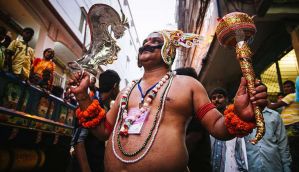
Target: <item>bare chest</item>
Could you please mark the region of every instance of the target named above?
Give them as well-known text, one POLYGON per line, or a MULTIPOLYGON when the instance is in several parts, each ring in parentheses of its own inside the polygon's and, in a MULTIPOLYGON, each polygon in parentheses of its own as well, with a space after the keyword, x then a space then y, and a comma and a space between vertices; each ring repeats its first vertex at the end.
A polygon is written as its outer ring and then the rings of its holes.
MULTIPOLYGON (((192 106, 193 108, 192 100, 192 96, 191 92, 186 89, 187 88, 178 87, 174 84, 173 83, 170 87, 168 92, 167 93, 166 86, 162 87, 158 92, 156 96, 149 105, 151 111, 155 111, 159 109, 164 102, 164 107, 167 112, 171 112, 172 115, 180 114, 188 116, 192 115, 192 106)), ((129 96, 128 103, 128 109, 132 108, 139 107, 141 106, 143 102, 146 102, 147 96, 145 97, 141 96, 146 94, 144 93, 142 94, 138 88, 134 86, 134 88, 129 96)))
MULTIPOLYGON (((187 155, 184 142, 185 128, 186 121, 192 113, 189 102, 190 97, 181 95, 176 87, 171 87, 167 95, 163 93, 163 87, 149 106, 151 108, 147 118, 144 123, 142 130, 140 134, 133 134, 123 138, 119 133, 123 122, 120 114, 114 131, 108 142, 105 158, 106 171, 112 171, 116 169, 126 171, 184 171, 187 163, 187 155), (182 157, 179 159, 175 157, 182 157)), ((129 96, 128 105, 128 110, 134 108, 138 108, 140 103, 142 103, 142 97, 139 91, 135 87, 129 96)))

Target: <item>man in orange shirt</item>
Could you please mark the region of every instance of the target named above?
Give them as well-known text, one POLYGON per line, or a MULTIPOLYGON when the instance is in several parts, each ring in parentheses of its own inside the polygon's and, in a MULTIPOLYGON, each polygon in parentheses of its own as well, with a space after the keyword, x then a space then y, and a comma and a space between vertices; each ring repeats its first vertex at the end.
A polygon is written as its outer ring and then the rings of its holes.
POLYGON ((43 88, 50 89, 52 88, 53 78, 55 67, 55 63, 51 60, 53 59, 55 54, 53 49, 49 48, 48 48, 44 50, 43 55, 44 58, 42 59, 38 58, 34 60, 32 69, 31 70, 31 78, 30 80, 32 83, 40 85, 43 88))

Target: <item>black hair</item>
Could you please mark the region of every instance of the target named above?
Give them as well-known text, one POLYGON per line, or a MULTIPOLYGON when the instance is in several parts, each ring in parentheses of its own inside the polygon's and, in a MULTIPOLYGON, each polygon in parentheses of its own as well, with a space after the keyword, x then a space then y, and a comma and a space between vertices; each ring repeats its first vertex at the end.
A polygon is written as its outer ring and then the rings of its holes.
POLYGON ((277 92, 277 96, 284 96, 284 93, 283 92, 279 92, 278 94, 277 92))
POLYGON ((4 43, 3 41, 2 45, 7 48, 10 44, 11 42, 12 41, 10 36, 6 35, 4 39, 4 43))
POLYGON ((294 89, 295 87, 295 83, 294 82, 290 80, 286 80, 283 84, 283 85, 290 84, 294 89))
POLYGON ((112 88, 113 90, 114 85, 116 84, 118 86, 120 82, 120 78, 117 72, 113 70, 107 69, 109 70, 107 70, 100 74, 99 79, 99 91, 102 92, 109 92, 112 88))
POLYGON ((52 48, 48 48, 43 51, 43 56, 45 56, 45 53, 50 50, 52 50, 53 52, 52 56, 51 54, 51 59, 53 59, 55 54, 54 54, 54 50, 52 48))
POLYGON ((0 27, 0 36, 6 37, 5 36, 7 33, 7 29, 5 27, 1 26, 0 27))
POLYGON ((209 96, 210 95, 211 98, 213 96, 211 95, 217 94, 221 94, 225 97, 227 97, 228 96, 227 91, 223 88, 219 87, 214 89, 210 92, 209 96))
POLYGON ((190 67, 184 67, 176 69, 175 70, 177 75, 184 75, 192 77, 195 79, 197 79, 198 76, 194 68, 190 67))
POLYGON ((33 28, 28 27, 24 28, 22 32, 27 32, 30 33, 33 37, 34 33, 34 30, 32 29, 33 28))

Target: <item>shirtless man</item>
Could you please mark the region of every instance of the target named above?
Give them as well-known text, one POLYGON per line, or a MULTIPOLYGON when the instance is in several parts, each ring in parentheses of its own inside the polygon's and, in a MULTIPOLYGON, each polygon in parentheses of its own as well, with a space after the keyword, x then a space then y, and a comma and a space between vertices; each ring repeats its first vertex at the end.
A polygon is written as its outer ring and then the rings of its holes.
MULTIPOLYGON (((108 141, 105 152, 105 171, 109 172, 114 171, 118 172, 123 171, 137 172, 142 171, 181 172, 187 170, 188 156, 185 144, 186 126, 190 122, 192 115, 199 111, 204 106, 211 103, 203 86, 196 80, 188 76, 175 75, 165 76, 170 70, 171 65, 174 59, 175 51, 166 51, 174 53, 169 56, 163 56, 164 50, 163 44, 167 46, 167 34, 162 34, 165 32, 154 32, 143 42, 143 46, 139 50, 139 62, 144 68, 144 73, 142 78, 136 83, 134 87, 125 88, 118 96, 114 105, 106 115, 106 121, 102 120, 100 124, 91 130, 99 138, 108 141), (150 107, 148 116, 144 123, 143 127, 140 134, 130 134, 126 137, 124 130, 124 119, 128 119, 126 109, 128 112, 128 116, 132 115, 134 110, 136 114, 139 107, 150 107), (164 81, 161 87, 152 101, 148 99, 151 93, 147 94, 145 90, 149 90, 157 85, 156 83, 164 77, 164 81), (110 123, 114 128, 111 136, 106 123, 110 123), (127 94, 128 100, 126 105, 126 96, 127 94), (140 100, 146 100, 146 103, 140 100), (145 139, 149 139, 148 143, 145 139), (169 88, 168 93, 166 88, 169 88)), ((254 119, 252 108, 252 103, 264 107, 267 103, 267 94, 264 86, 257 86, 255 96, 250 100, 246 90, 246 81, 242 78, 235 100, 235 108, 236 112, 243 120, 250 121, 254 119)), ((224 116, 215 108, 211 108, 200 120, 203 126, 216 138, 225 140, 235 138, 228 131, 224 123, 224 116)), ((81 73, 76 73, 69 82, 70 85, 76 85, 70 89, 76 96, 81 110, 87 109, 92 102, 87 93, 87 89, 89 85, 89 75, 85 72, 81 73)), ((142 117, 136 115, 138 119, 142 117)))

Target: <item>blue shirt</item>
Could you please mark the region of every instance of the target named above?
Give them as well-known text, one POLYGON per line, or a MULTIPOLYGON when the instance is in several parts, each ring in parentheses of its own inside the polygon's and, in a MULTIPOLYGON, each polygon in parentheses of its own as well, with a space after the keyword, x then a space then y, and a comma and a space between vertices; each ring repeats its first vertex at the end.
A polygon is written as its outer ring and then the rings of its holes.
POLYGON ((291 163, 291 156, 289 152, 289 148, 286 133, 285 127, 280 116, 280 114, 275 111, 268 108, 263 109, 263 114, 265 123, 266 131, 264 136, 256 145, 252 145, 249 141, 250 139, 254 138, 256 133, 256 129, 249 135, 245 137, 248 162, 248 168, 249 172, 289 172, 291 171, 290 167, 291 163))
POLYGON ((212 157, 211 162, 212 160, 212 171, 215 172, 247 172, 247 164, 245 143, 243 138, 236 138, 226 141, 224 141, 218 140, 211 136, 212 157))

